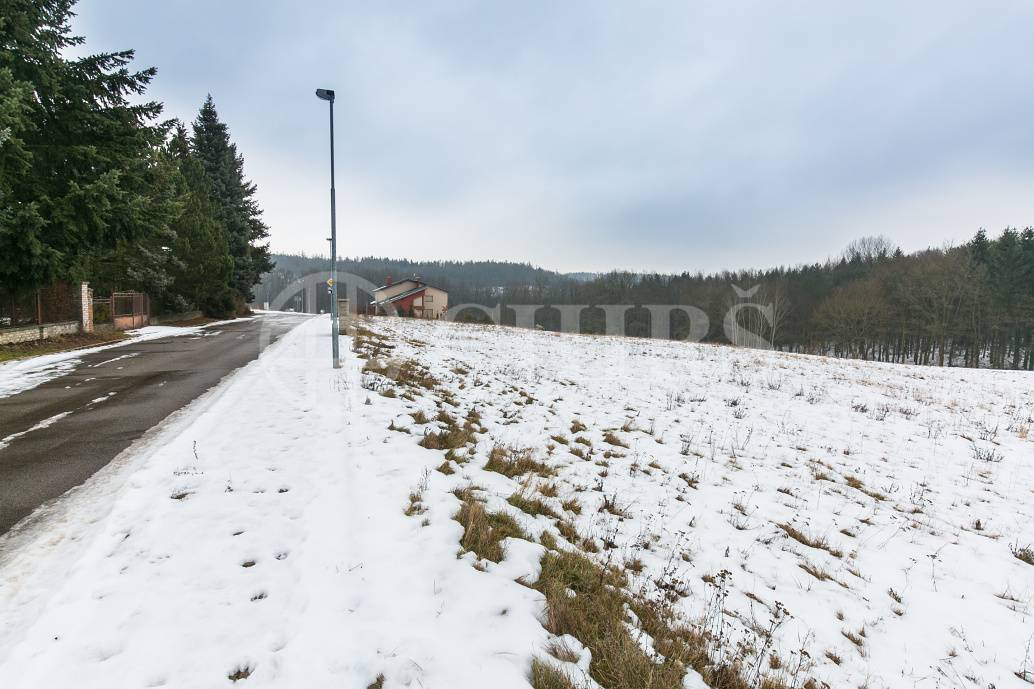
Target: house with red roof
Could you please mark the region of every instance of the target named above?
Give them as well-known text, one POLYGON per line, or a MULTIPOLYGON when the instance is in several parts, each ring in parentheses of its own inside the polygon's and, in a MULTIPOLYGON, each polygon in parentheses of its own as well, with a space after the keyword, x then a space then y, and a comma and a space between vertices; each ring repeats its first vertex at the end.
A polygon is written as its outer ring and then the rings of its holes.
POLYGON ((376 314, 406 316, 429 319, 437 319, 442 317, 448 309, 448 294, 445 290, 429 285, 417 276, 396 282, 389 275, 383 285, 373 291, 373 300, 370 307, 376 314))

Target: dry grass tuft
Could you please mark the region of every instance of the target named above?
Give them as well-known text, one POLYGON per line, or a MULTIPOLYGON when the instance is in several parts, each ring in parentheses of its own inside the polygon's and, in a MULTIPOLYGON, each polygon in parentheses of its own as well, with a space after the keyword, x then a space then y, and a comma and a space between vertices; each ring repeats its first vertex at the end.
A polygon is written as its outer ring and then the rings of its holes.
POLYGON ((438 385, 438 380, 431 375, 426 367, 424 367, 412 360, 406 360, 399 367, 393 378, 397 383, 411 387, 418 387, 430 390, 434 388, 438 385))
POLYGON ((571 434, 576 434, 581 432, 587 430, 587 427, 584 423, 577 419, 575 419, 572 423, 570 430, 571 434))
POLYGON ((468 443, 475 441, 475 427, 467 421, 462 428, 454 424, 447 426, 447 428, 437 432, 426 432, 419 443, 423 447, 434 450, 448 450, 462 448, 468 443))
POLYGON ((809 562, 805 562, 803 563, 799 563, 799 567, 820 581, 826 581, 834 579, 828 572, 809 562))
POLYGON ((559 488, 556 483, 550 482, 550 483, 537 486, 537 491, 545 497, 554 498, 558 496, 559 492, 559 488))
POLYGON ((812 548, 823 550, 838 558, 843 558, 843 552, 835 547, 831 546, 825 538, 810 536, 788 523, 780 523, 776 525, 790 537, 802 544, 812 548))
POLYGON ((580 536, 575 526, 569 522, 561 520, 556 524, 560 535, 572 544, 577 545, 580 539, 580 536))
POLYGON ((565 673, 548 662, 544 662, 538 659, 533 659, 531 668, 531 672, 529 680, 533 689, 577 689, 577 687, 565 673))
POLYGON ((577 498, 570 498, 570 499, 563 501, 562 504, 563 509, 571 512, 576 515, 580 515, 582 511, 582 507, 580 503, 577 498))
POLYGON ((611 431, 607 431, 604 435, 603 440, 607 443, 611 445, 626 448, 629 446, 618 437, 615 433, 611 431))
POLYGON ((513 478, 530 473, 534 473, 542 477, 552 476, 556 473, 547 465, 534 459, 532 448, 509 448, 497 445, 490 453, 489 459, 484 468, 489 471, 494 471, 508 477, 513 478))
POLYGON ((841 634, 858 648, 863 650, 865 643, 864 639, 865 635, 865 631, 864 628, 856 632, 849 630, 841 630, 841 634))
POLYGON ((685 670, 680 662, 664 658, 659 660, 649 656, 627 628, 625 608, 630 599, 621 589, 625 582, 620 575, 603 569, 583 556, 565 552, 549 552, 542 558, 542 574, 535 586, 547 599, 546 629, 557 635, 571 634, 590 649, 592 656, 589 672, 592 678, 607 689, 680 689, 685 670))
POLYGON ((614 495, 608 495, 604 494, 604 499, 600 509, 610 513, 621 518, 627 518, 630 516, 626 507, 623 507, 618 504, 616 492, 614 495))
POLYGON ((886 500, 886 496, 880 492, 870 489, 856 476, 846 476, 845 481, 849 487, 853 488, 878 501, 882 501, 886 500))
POLYGON ((464 527, 464 534, 460 544, 464 550, 474 552, 478 557, 500 563, 504 553, 502 542, 506 537, 522 538, 530 541, 532 539, 521 528, 513 518, 503 513, 489 513, 479 501, 464 502, 454 518, 464 527))
POLYGON ((405 516, 412 516, 422 514, 427 511, 426 510, 422 503, 422 495, 418 492, 411 492, 408 497, 408 504, 404 511, 405 516))
POLYGON ((566 662, 576 662, 580 659, 580 655, 563 640, 559 638, 555 638, 548 642, 546 649, 549 654, 559 660, 566 662))
POLYGON ((511 495, 508 499, 509 504, 532 516, 537 516, 541 515, 553 518, 560 519, 560 515, 544 502, 536 498, 528 497, 524 491, 520 491, 511 495))
POLYGON ((1030 545, 1021 548, 1017 543, 1016 545, 1009 547, 1014 557, 1030 565, 1034 565, 1034 550, 1030 545))
MULTIPOLYGON (((708 685, 717 689, 750 689, 753 685, 745 679, 741 668, 735 665, 714 665, 708 652, 708 640, 702 633, 682 624, 673 609, 664 603, 631 594, 625 589, 627 582, 620 572, 600 566, 581 554, 550 551, 542 558, 542 573, 534 587, 546 596, 546 629, 557 635, 571 634, 587 647, 592 657, 588 673, 603 689, 681 689, 687 668, 691 667, 701 674, 708 685), (639 624, 635 627, 628 610, 633 613, 639 624), (639 638, 641 632, 648 640, 639 638)), ((767 681, 761 687, 775 689, 780 685, 767 681)), ((562 660, 563 648, 549 651, 562 660)))

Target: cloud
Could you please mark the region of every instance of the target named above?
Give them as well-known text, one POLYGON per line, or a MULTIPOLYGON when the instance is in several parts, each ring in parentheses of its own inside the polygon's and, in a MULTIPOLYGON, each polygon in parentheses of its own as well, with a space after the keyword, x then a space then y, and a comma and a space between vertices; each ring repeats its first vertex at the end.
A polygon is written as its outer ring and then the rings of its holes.
POLYGON ((209 90, 246 157, 247 171, 257 181, 276 250, 324 251, 327 228, 326 106, 311 94, 317 85, 337 89, 339 224, 348 234, 343 251, 427 258, 503 258, 565 269, 710 270, 822 259, 860 234, 887 233, 907 248, 968 236, 980 225, 1031 223, 1034 131, 1027 125, 1034 101, 1034 67, 1025 44, 1034 27, 1034 7, 1018 3, 769 3, 765 2, 369 3, 182 2, 148 6, 146 13, 127 0, 84 0, 78 27, 96 48, 138 47, 140 62, 160 67, 153 93, 187 120, 209 90))

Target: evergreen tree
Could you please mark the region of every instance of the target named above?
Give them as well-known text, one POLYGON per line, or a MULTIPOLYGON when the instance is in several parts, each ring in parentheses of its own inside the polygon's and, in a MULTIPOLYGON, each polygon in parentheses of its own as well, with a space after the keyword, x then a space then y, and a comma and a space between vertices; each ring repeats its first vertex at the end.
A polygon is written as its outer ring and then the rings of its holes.
POLYGON ((235 144, 231 141, 227 125, 220 121, 212 98, 209 94, 194 122, 191 150, 201 164, 209 182, 210 197, 216 209, 216 216, 225 231, 233 264, 232 286, 241 302, 253 300, 253 288, 262 275, 272 268, 267 246, 257 243, 268 237, 268 228, 261 220, 261 212, 254 197, 257 187, 244 177, 244 161, 235 144))
POLYGON ((63 53, 83 43, 84 38, 72 35, 69 26, 74 0, 0 0, 0 152, 0 288, 27 290, 57 279, 86 278, 91 270, 112 262, 129 244, 168 225, 170 207, 162 193, 155 194, 154 155, 164 139, 165 128, 154 123, 162 108, 157 102, 130 104, 129 97, 143 95, 155 70, 130 71, 133 50, 66 59, 63 53))
POLYGON ((988 265, 990 261, 990 242, 988 238, 987 233, 982 227, 976 234, 969 244, 973 258, 979 263, 983 265, 988 265))
POLYGON ((235 294, 230 285, 233 274, 233 260, 230 256, 225 231, 216 216, 217 210, 210 197, 210 182, 200 162, 191 153, 186 129, 178 123, 168 147, 168 155, 176 166, 178 175, 177 188, 180 198, 180 213, 173 224, 176 234, 173 252, 179 264, 174 273, 171 295, 183 301, 184 307, 195 306, 209 316, 224 317, 233 315, 235 294))

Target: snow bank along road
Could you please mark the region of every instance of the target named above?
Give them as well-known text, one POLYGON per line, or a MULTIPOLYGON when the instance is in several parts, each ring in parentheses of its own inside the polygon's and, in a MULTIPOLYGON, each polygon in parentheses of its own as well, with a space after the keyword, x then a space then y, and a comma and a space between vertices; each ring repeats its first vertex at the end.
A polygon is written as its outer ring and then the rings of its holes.
POLYGON ((1027 687, 1034 674, 1031 614, 1034 531, 1034 394, 1029 373, 903 367, 670 342, 583 336, 377 318, 350 343, 343 370, 329 369, 326 319, 311 319, 54 506, 47 515, 0 549, 0 687, 72 686, 484 688, 697 689, 721 675, 724 687, 815 689, 823 687, 1027 687))
MULTIPOLYGON (((0 397, 0 534, 42 504, 81 483, 158 422, 217 383, 222 377, 258 356, 262 348, 301 320, 296 316, 268 314, 255 318, 214 324, 210 327, 191 329, 189 335, 132 342, 72 358, 62 355, 61 364, 71 371, 18 394, 0 397)), ((33 377, 30 361, 20 362, 17 373, 27 378, 33 377)))

